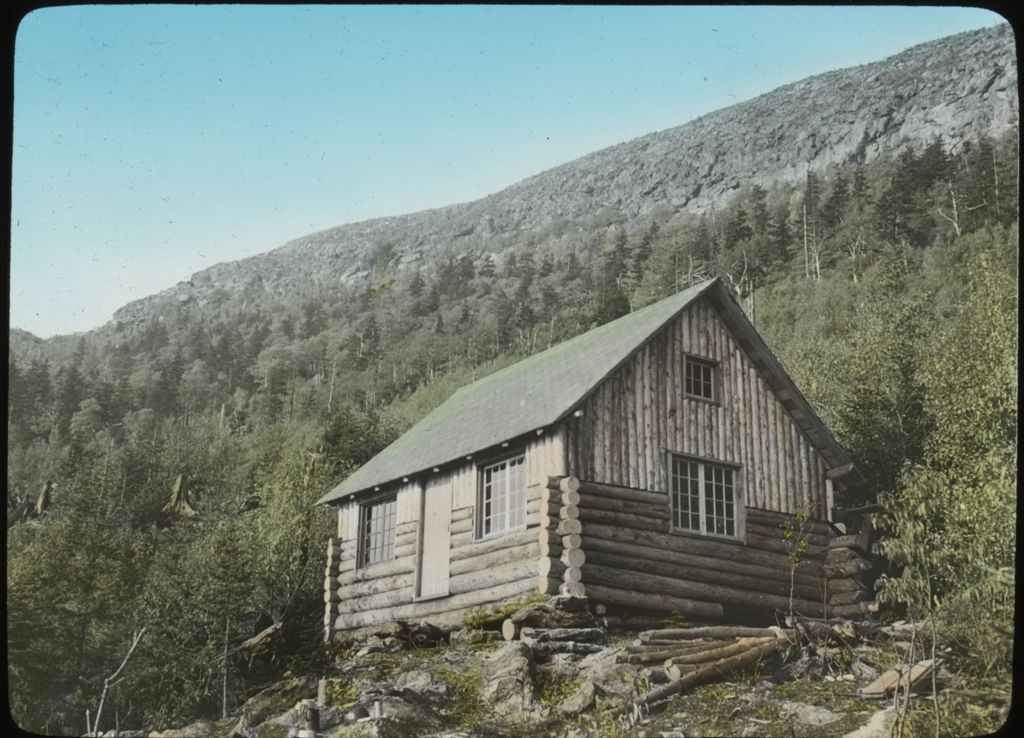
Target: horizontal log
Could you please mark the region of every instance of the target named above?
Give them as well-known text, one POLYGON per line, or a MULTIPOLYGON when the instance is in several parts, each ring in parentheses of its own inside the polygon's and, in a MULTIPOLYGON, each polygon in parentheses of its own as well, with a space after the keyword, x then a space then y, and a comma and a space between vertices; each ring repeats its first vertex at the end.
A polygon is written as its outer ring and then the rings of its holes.
POLYGON ((541 557, 538 562, 538 574, 547 577, 561 578, 567 567, 561 560, 548 557, 541 557))
POLYGON ((667 495, 656 504, 620 499, 598 495, 593 495, 584 499, 580 506, 589 510, 602 510, 630 514, 635 514, 659 520, 669 520, 670 513, 667 495))
POLYGON ((582 525, 579 519, 562 519, 557 524, 556 531, 560 536, 573 535, 578 535, 582 533, 582 525))
POLYGON ((587 655, 600 652, 604 650, 605 646, 597 644, 573 642, 561 642, 557 641, 536 643, 529 639, 523 639, 530 647, 535 658, 545 658, 557 654, 569 653, 574 654, 587 655))
POLYGON ((776 635, 766 637, 748 638, 742 638, 734 643, 713 649, 690 652, 667 658, 664 664, 666 668, 676 664, 698 664, 715 661, 735 655, 755 646, 776 641, 776 635))
POLYGON ((590 508, 584 503, 580 512, 580 521, 585 525, 595 524, 619 527, 625 530, 647 531, 669 533, 669 520, 667 514, 662 518, 654 518, 643 515, 590 508))
POLYGON ((593 482, 585 481, 580 484, 581 497, 585 500, 589 496, 598 496, 653 505, 666 505, 668 501, 668 493, 642 490, 593 482))
POLYGON ((535 561, 539 560, 539 543, 535 541, 527 542, 472 556, 468 556, 452 560, 449 569, 451 575, 455 576, 474 571, 478 571, 500 566, 511 562, 531 559, 535 561))
POLYGON ((562 520, 577 519, 580 517, 580 510, 578 506, 574 505, 562 505, 559 509, 559 513, 558 517, 562 520))
POLYGON ((389 575, 352 583, 335 588, 341 600, 350 600, 370 595, 399 590, 412 585, 414 581, 414 573, 410 571, 398 574, 389 575))
POLYGON ((869 557, 852 548, 835 548, 827 550, 826 563, 836 565, 847 563, 847 562, 860 560, 871 561, 869 557))
POLYGON ((844 578, 866 573, 873 569, 873 565, 869 562, 863 559, 856 559, 840 564, 825 564, 824 569, 825 574, 830 578, 844 578))
POLYGON ((559 594, 577 597, 583 597, 587 596, 587 590, 584 584, 580 583, 563 582, 559 585, 558 590, 559 594))
POLYGON ((352 571, 339 573, 337 580, 343 586, 348 584, 387 577, 399 574, 411 573, 415 571, 415 562, 414 557, 407 557, 356 569, 352 571))
MULTIPOLYGON (((720 573, 703 571, 687 567, 680 567, 676 562, 631 556, 623 552, 615 553, 592 546, 588 561, 594 564, 668 577, 691 582, 698 586, 722 588, 758 606, 771 606, 764 597, 789 597, 789 583, 780 579, 765 579, 752 576, 733 574, 725 577, 720 573)), ((793 592, 795 600, 821 601, 824 593, 819 581, 819 586, 806 586, 801 579, 800 584, 794 581, 793 592)))
MULTIPOLYGON (((661 549, 748 564, 755 564, 780 571, 785 569, 788 578, 788 565, 785 558, 775 553, 748 546, 741 542, 693 535, 661 533, 647 531, 624 529, 619 527, 590 523, 586 528, 583 545, 585 550, 590 547, 588 540, 592 537, 613 541, 650 546, 661 549)), ((798 572, 813 576, 821 576, 823 570, 820 562, 808 561, 799 566, 798 572)))
POLYGON ((581 548, 582 544, 582 537, 578 534, 571 535, 567 535, 560 537, 560 541, 563 548, 572 549, 581 548))
POLYGON ((643 653, 660 653, 672 650, 673 654, 718 648, 735 642, 736 638, 718 639, 648 639, 644 641, 637 637, 632 644, 626 648, 626 654, 643 653))
POLYGON ((675 681, 680 679, 684 676, 696 672, 700 666, 695 664, 673 664, 668 667, 663 667, 663 671, 669 681, 675 681))
POLYGON ((583 566, 586 560, 586 556, 582 548, 578 548, 576 549, 563 549, 560 559, 566 566, 579 568, 583 566))
POLYGON ((542 492, 541 499, 548 503, 549 506, 573 505, 578 505, 581 499, 578 491, 571 491, 565 492, 558 490, 553 490, 549 488, 545 488, 542 492))
POLYGON ((534 530, 524 528, 493 537, 475 541, 471 535, 452 535, 451 539, 452 543, 451 557, 453 561, 469 557, 473 557, 510 547, 532 542, 537 540, 538 532, 534 530))
POLYGON ((536 591, 541 594, 550 595, 548 596, 557 594, 562 583, 560 580, 554 578, 543 576, 538 576, 536 587, 536 591))
POLYGON ((580 480, 574 476, 548 476, 547 487, 550 489, 557 489, 563 492, 575 492, 579 491, 581 484, 580 480))
POLYGON ((417 545, 415 541, 413 542, 401 545, 396 545, 394 550, 395 558, 398 559, 415 556, 417 549, 417 545))
POLYGON ((565 569, 562 575, 563 582, 578 583, 582 581, 582 572, 580 568, 570 566, 565 569))
POLYGON ((631 588, 593 584, 586 584, 586 590, 589 598, 593 601, 602 603, 669 612, 675 612, 693 617, 712 618, 722 618, 724 613, 721 604, 712 602, 702 602, 670 595, 641 592, 631 588))
POLYGON ((539 552, 542 557, 547 557, 556 559, 560 558, 563 548, 560 543, 549 543, 545 541, 541 541, 539 544, 539 552))
POLYGON ((829 549, 838 549, 847 548, 851 549, 862 556, 867 556, 868 552, 865 546, 862 545, 865 537, 861 534, 847 534, 849 535, 835 536, 829 541, 829 549))
POLYGON ((525 511, 527 517, 531 518, 543 510, 545 515, 550 515, 548 504, 539 498, 527 500, 525 511))
POLYGON ((865 590, 854 590, 854 591, 838 593, 833 594, 829 597, 828 604, 831 607, 854 604, 860 602, 867 602, 872 596, 865 590))
POLYGON ((418 521, 412 520, 396 524, 396 536, 409 535, 416 535, 418 528, 418 521))
POLYGON ((531 558, 523 560, 515 561, 500 566, 449 577, 449 593, 454 595, 492 587, 499 584, 527 579, 535 582, 538 575, 536 567, 536 559, 531 558))
POLYGON ((867 591, 867 586, 860 578, 854 577, 845 577, 841 578, 829 578, 827 581, 827 588, 830 593, 836 593, 849 592, 861 590, 867 591))
POLYGON ((450 525, 450 534, 454 536, 462 534, 473 534, 475 530, 475 522, 474 518, 470 517, 456 521, 452 521, 450 525))
MULTIPOLYGON (((745 530, 746 535, 785 543, 784 530, 781 526, 766 525, 756 520, 747 519, 745 530)), ((803 532, 803 536, 807 542, 807 546, 816 550, 818 555, 823 557, 828 549, 829 537, 809 532, 803 532)), ((794 531, 792 536, 797 537, 798 532, 794 531)))
MULTIPOLYGON (((637 651, 630 653, 619 654, 618 661, 635 665, 654 664, 660 664, 665 665, 666 661, 678 656, 700 652, 678 642, 674 647, 659 648, 655 650, 637 651)), ((717 642, 721 645, 732 645, 733 641, 717 642)), ((709 647, 702 650, 710 650, 709 647)))
POLYGON ((879 603, 875 601, 861 602, 849 605, 833 606, 828 606, 828 614, 835 616, 853 618, 867 615, 878 612, 881 609, 879 603))
MULTIPOLYGON (((728 639, 764 637, 777 632, 771 628, 763 628, 739 626, 702 626, 689 628, 667 628, 644 631, 638 634, 638 638, 643 642, 650 640, 663 640, 676 639, 680 640, 711 639, 728 639)), ((793 635, 793 630, 781 629, 781 636, 792 639, 793 635)))
MULTIPOLYGON (((777 529, 786 523, 795 524, 795 515, 747 506, 745 510, 747 521, 754 520, 760 523, 777 529)), ((814 518, 808 518, 804 525, 805 529, 813 534, 830 538, 832 534, 831 528, 827 522, 814 518)))
POLYGON ((655 627, 661 625, 664 619, 656 616, 628 615, 610 615, 606 614, 598 617, 598 621, 600 625, 610 632, 636 631, 641 629, 655 627))
POLYGON ((435 621, 434 617, 447 616, 443 622, 456 622, 465 614, 477 607, 489 606, 518 598, 535 590, 537 581, 533 578, 499 585, 489 589, 470 592, 463 594, 419 602, 410 602, 406 604, 349 614, 339 615, 335 622, 335 630, 342 634, 370 626, 379 627, 380 623, 389 620, 406 619, 430 619, 431 622, 442 622, 439 618, 435 621))
POLYGON ((472 506, 467 506, 465 507, 453 509, 451 513, 451 522, 453 523, 457 521, 469 519, 472 520, 474 516, 474 512, 475 508, 472 506))
POLYGON ((555 641, 570 641, 596 643, 606 641, 606 633, 599 628, 590 627, 578 628, 569 627, 555 628, 539 628, 531 626, 523 625, 520 631, 521 638, 531 638, 538 642, 555 641))

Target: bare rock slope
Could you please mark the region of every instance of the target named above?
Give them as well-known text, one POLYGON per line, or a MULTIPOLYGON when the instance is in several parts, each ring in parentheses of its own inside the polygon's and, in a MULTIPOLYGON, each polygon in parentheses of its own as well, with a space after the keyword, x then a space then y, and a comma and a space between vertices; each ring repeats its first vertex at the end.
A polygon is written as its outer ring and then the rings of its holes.
POLYGON ((656 209, 699 212, 724 199, 741 186, 794 180, 834 164, 890 156, 907 146, 920 148, 938 137, 954 150, 981 136, 997 136, 1018 124, 1017 74, 1013 32, 1004 24, 919 45, 882 61, 810 77, 678 126, 603 149, 529 178, 480 200, 416 213, 344 225, 298 238, 271 252, 235 262, 216 265, 163 292, 126 305, 115 316, 115 321, 136 322, 168 302, 198 299, 215 288, 236 290, 255 283, 270 295, 313 293, 362 276, 365 255, 382 248, 406 262, 438 247, 498 249, 510 237, 556 223, 587 218, 608 207, 620 212, 627 222, 656 209))

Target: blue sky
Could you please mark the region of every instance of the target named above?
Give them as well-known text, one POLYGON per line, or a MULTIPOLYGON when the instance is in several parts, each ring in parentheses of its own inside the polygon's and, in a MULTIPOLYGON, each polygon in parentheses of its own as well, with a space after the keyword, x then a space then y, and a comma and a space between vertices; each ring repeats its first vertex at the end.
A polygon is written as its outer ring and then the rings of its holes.
POLYGON ((208 266, 270 250, 295 237, 334 225, 472 200, 590 151, 675 125, 809 75, 879 59, 926 40, 997 23, 1000 16, 975 8, 868 7, 338 6, 120 6, 46 7, 25 17, 16 37, 12 201, 10 325, 44 336, 98 328, 124 303, 165 289, 208 266))

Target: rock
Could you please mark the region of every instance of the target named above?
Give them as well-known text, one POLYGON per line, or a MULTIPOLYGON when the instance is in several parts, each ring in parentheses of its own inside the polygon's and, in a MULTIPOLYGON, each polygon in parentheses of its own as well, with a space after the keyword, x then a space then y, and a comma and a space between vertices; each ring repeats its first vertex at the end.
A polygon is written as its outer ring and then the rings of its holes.
MULTIPOLYGON (((317 690, 317 679, 313 676, 282 681, 270 686, 251 698, 243 705, 239 719, 232 730, 233 734, 244 736, 255 736, 255 728, 272 716, 290 711, 300 700, 315 697, 317 690)), ((192 738, 192 736, 168 736, 154 737, 150 738, 192 738)))
POLYGON ((149 733, 149 738, 208 738, 211 734, 211 724, 206 721, 198 721, 183 727, 159 731, 154 731, 149 733))
POLYGON ((666 731, 659 733, 659 738, 688 738, 681 730, 673 729, 672 730, 666 731))
POLYGON ((451 693, 451 687, 445 682, 434 676, 431 672, 424 670, 413 670, 401 674, 394 682, 395 689, 401 692, 404 700, 413 703, 436 705, 443 703, 451 693))
POLYGON ((593 706, 595 702, 596 690, 594 683, 586 679, 575 693, 566 699, 557 706, 557 711, 565 715, 576 715, 587 710, 593 706))
POLYGON ((841 738, 889 738, 895 715, 893 708, 887 708, 873 714, 869 720, 864 726, 846 734, 841 738))
POLYGON ((827 725, 840 720, 843 716, 826 708, 805 703, 785 701, 780 704, 780 709, 791 719, 803 725, 816 726, 827 725))
POLYGON ((495 631, 490 631, 475 629, 462 628, 451 633, 449 637, 449 643, 454 646, 489 643, 500 640, 500 634, 495 631))
POLYGON ((488 659, 485 665, 484 684, 481 693, 481 699, 491 704, 495 712, 502 716, 517 717, 536 712, 538 706, 532 676, 532 652, 528 646, 517 640, 506 643, 488 659))

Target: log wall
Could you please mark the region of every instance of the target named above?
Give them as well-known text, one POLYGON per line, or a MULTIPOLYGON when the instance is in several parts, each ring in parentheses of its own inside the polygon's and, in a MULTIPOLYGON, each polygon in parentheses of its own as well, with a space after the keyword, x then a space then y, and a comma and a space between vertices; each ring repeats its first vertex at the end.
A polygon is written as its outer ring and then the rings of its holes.
MULTIPOLYGON (((582 549, 586 554, 586 564, 581 568, 582 582, 593 603, 678 612, 688 619, 721 618, 731 612, 762 613, 770 620, 775 611, 788 612, 790 603, 790 576, 789 553, 783 535, 785 522, 793 523, 793 516, 752 506, 746 509, 746 537, 742 540, 670 532, 668 493, 582 481, 579 488, 582 549)), ((824 601, 825 561, 832 533, 827 523, 809 518, 803 526, 808 545, 793 575, 793 610, 816 617, 821 613, 824 601)))
POLYGON ((394 560, 364 568, 356 568, 360 500, 348 499, 338 507, 338 535, 332 541, 325 585, 325 632, 327 637, 350 636, 395 619, 429 617, 434 623, 457 622, 473 608, 518 598, 547 588, 548 579, 540 576, 542 532, 547 530, 549 515, 544 493, 549 477, 564 474, 565 456, 562 428, 553 428, 526 443, 526 522, 523 528, 486 539, 476 539, 477 459, 435 473, 428 486, 417 480, 395 487, 397 524, 394 560), (422 519, 424 486, 434 491, 450 484, 451 500, 448 596, 421 599, 417 597, 419 577, 418 564, 422 550, 422 519))
POLYGON ((801 509, 821 520, 829 519, 824 462, 705 298, 699 300, 666 326, 594 390, 581 406, 582 416, 571 419, 566 437, 568 473, 581 479, 644 490, 668 489, 666 450, 739 465, 738 489, 746 506, 792 514, 801 509), (683 360, 686 353, 717 362, 717 402, 683 396, 683 360))

